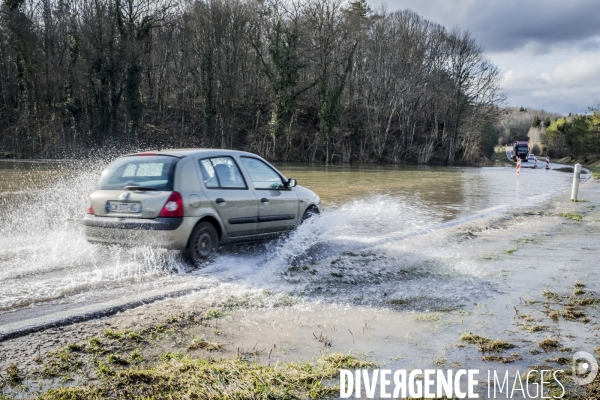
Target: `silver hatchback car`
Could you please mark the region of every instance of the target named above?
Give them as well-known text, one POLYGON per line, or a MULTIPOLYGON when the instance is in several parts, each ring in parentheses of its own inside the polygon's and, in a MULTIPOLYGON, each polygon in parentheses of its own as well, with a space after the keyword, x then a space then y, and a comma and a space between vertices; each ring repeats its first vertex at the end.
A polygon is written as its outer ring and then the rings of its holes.
POLYGON ((296 179, 287 179, 269 163, 255 154, 237 151, 210 149, 180 149, 137 153, 121 157, 112 162, 102 173, 96 190, 90 195, 88 208, 83 223, 87 240, 96 243, 132 245, 148 245, 184 251, 192 261, 198 263, 210 257, 219 245, 271 237, 292 230, 305 219, 322 211, 320 197, 310 190, 296 185, 296 179))

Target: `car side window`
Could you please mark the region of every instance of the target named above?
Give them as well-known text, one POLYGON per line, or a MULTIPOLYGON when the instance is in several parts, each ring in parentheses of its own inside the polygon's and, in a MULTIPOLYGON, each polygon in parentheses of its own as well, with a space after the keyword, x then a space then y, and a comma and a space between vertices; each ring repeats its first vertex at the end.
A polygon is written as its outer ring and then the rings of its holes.
POLYGON ((247 157, 241 157, 242 162, 252 181, 256 189, 287 189, 280 175, 265 163, 258 159, 247 157))
POLYGON ((199 160, 199 164, 201 171, 204 183, 207 188, 240 189, 248 189, 237 165, 231 157, 214 157, 211 158, 199 160))

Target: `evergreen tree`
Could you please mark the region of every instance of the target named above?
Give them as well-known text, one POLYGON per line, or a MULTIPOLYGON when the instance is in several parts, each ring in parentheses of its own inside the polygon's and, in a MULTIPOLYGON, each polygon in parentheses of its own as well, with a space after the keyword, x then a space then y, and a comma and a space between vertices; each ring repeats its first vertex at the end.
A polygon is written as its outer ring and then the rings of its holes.
POLYGON ((275 96, 270 124, 271 135, 273 143, 273 159, 279 160, 279 153, 277 145, 278 138, 282 135, 286 127, 290 122, 295 111, 296 107, 296 100, 299 94, 297 87, 300 71, 303 66, 299 58, 299 33, 295 26, 291 29, 287 29, 280 20, 278 21, 273 30, 272 34, 269 38, 269 42, 268 51, 271 59, 272 65, 268 67, 265 63, 265 72, 275 96))
POLYGON ((539 128, 541 125, 541 118, 540 120, 539 116, 535 115, 532 122, 531 126, 535 128, 539 128))
POLYGON ((366 0, 357 0, 355 1, 351 1, 349 4, 349 9, 350 11, 359 15, 362 17, 365 17, 372 12, 372 11, 366 0))

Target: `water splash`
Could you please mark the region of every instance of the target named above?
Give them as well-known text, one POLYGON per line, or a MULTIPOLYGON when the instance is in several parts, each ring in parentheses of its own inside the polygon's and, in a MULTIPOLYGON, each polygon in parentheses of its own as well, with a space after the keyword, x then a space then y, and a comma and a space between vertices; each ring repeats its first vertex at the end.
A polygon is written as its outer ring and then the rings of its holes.
POLYGON ((127 249, 116 246, 99 246, 88 243, 83 236, 83 229, 80 222, 85 210, 88 195, 94 190, 98 177, 107 162, 104 158, 60 165, 52 167, 52 174, 48 174, 48 184, 33 190, 27 190, 28 183, 27 175, 39 172, 34 169, 24 173, 25 181, 14 185, 17 190, 3 193, 0 199, 0 279, 4 283, 0 288, 0 311, 60 299, 113 285, 117 281, 121 284, 136 277, 155 279, 172 271, 182 272, 182 266, 173 252, 148 248, 127 249))

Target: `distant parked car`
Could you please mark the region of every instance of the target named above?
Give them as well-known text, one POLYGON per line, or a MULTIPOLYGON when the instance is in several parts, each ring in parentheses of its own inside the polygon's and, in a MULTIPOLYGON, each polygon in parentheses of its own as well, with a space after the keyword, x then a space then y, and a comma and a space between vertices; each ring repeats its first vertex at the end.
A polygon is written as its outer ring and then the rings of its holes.
POLYGON ((88 209, 83 221, 86 238, 91 242, 111 244, 148 245, 184 251, 193 262, 201 262, 210 257, 220 244, 232 243, 269 237, 292 230, 304 220, 323 211, 318 194, 298 185, 295 179, 288 179, 264 159, 252 153, 227 150, 199 149, 186 149, 136 153, 118 158, 102 172, 97 189, 90 195, 88 209))
POLYGON ((535 155, 530 153, 529 155, 528 153, 528 160, 534 161, 533 160, 535 159, 535 155))

